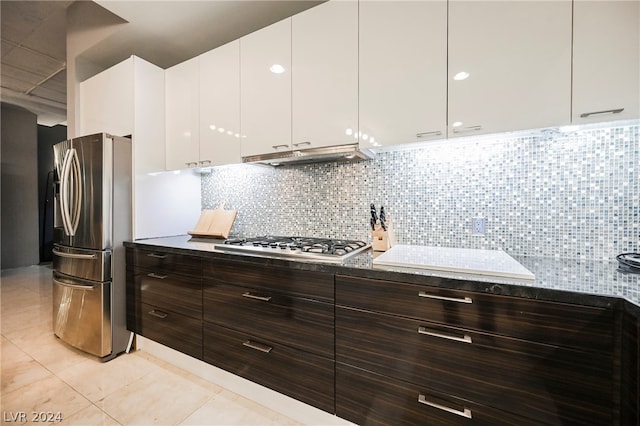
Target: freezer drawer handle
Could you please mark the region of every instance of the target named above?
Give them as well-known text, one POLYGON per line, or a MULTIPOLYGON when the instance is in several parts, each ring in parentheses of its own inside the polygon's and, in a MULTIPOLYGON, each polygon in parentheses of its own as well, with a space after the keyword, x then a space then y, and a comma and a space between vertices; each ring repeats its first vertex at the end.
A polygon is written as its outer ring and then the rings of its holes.
POLYGON ((167 313, 160 311, 153 310, 148 312, 151 315, 161 319, 164 319, 168 317, 168 313, 167 313))
POLYGON ((471 336, 465 334, 463 337, 458 337, 440 333, 429 331, 424 327, 420 326, 418 328, 418 333, 421 334, 445 339, 450 340, 471 344, 472 340, 471 336))
POLYGON ((258 300, 268 302, 270 301, 272 297, 270 296, 262 296, 254 295, 249 292, 247 292, 242 294, 243 297, 258 300))
POLYGON ((242 345, 265 353, 269 353, 273 348, 272 347, 247 340, 247 341, 243 342, 242 345))
POLYGON ((54 277, 53 282, 56 284, 61 286, 75 289, 86 290, 95 290, 97 286, 98 285, 77 285, 65 283, 58 280, 57 281, 54 277))
POLYGON ((97 254, 78 254, 61 252, 55 249, 52 250, 53 254, 62 257, 76 259, 88 259, 88 260, 97 258, 97 254))
POLYGON ((162 275, 154 273, 148 273, 147 276, 158 279, 160 279, 162 280, 167 278, 169 276, 167 275, 162 275))
POLYGON ((426 396, 422 394, 418 394, 418 402, 425 405, 435 408, 470 419, 472 418, 472 413, 470 409, 466 408, 462 411, 457 410, 443 405, 432 402, 426 400, 426 396))
POLYGON ((448 297, 429 294, 425 292, 421 291, 418 294, 419 297, 421 297, 439 300, 470 304, 474 301, 469 297, 459 298, 454 298, 448 297))
POLYGON ((153 253, 147 254, 148 257, 156 258, 160 259, 164 259, 167 258, 167 255, 160 255, 153 253))

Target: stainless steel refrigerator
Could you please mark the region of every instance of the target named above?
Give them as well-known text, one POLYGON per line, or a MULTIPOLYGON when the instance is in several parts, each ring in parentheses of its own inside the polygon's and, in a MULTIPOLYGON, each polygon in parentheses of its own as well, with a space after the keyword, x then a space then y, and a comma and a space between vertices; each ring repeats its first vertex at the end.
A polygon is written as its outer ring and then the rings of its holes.
POLYGON ((132 237, 132 148, 130 139, 101 133, 67 140, 53 146, 56 175, 53 264, 53 326, 55 335, 70 345, 101 358, 106 362, 128 349, 132 335, 126 328, 125 251, 122 243, 132 237))

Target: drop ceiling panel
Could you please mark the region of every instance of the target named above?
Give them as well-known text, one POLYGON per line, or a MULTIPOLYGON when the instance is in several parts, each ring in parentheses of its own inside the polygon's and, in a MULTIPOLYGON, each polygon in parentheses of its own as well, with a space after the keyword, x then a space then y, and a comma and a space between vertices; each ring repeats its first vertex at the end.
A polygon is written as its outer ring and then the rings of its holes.
POLYGON ((39 97, 45 99, 57 102, 62 104, 66 104, 66 93, 51 89, 44 86, 40 86, 32 91, 31 95, 39 97))
POLYGON ((40 55, 24 49, 16 48, 4 57, 3 61, 8 63, 20 70, 30 72, 45 77, 60 69, 64 64, 59 61, 52 59, 47 56, 40 55))
POLYGON ((23 81, 17 78, 5 75, 3 71, 2 77, 2 81, 1 83, 2 87, 10 89, 17 92, 24 93, 33 88, 35 84, 28 82, 23 81))
MULTIPOLYGON (((43 76, 29 71, 22 70, 17 68, 12 65, 6 64, 2 64, 2 79, 11 78, 22 82, 32 84, 30 85, 35 85, 43 79, 43 76)), ((6 82, 3 81, 3 86, 6 86, 6 82)))

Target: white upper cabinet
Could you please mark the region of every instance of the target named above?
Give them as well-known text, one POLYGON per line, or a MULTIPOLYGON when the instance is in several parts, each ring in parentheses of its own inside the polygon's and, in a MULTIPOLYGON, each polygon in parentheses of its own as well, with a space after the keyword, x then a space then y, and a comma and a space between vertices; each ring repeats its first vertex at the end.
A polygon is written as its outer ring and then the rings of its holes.
POLYGON ((611 1, 574 0, 573 79, 573 99, 572 118, 574 123, 584 123, 607 120, 640 118, 640 0, 611 1))
POLYGON ((568 0, 544 1, 469 1, 449 0, 448 93, 448 137, 548 127, 569 124, 571 112, 571 36, 572 2, 568 0))
POLYGON ((199 58, 195 57, 165 70, 166 108, 166 170, 184 169, 188 167, 194 167, 199 166, 199 58))
POLYGON ((134 76, 134 61, 131 57, 80 83, 80 135, 85 135, 104 132, 119 136, 125 136, 132 135, 134 130, 134 89, 135 85, 134 76))
POLYGON ((239 39, 200 55, 199 59, 200 103, 200 131, 199 166, 212 166, 237 163, 241 163, 240 148, 240 58, 239 39))
POLYGON ((393 1, 361 0, 359 7, 359 125, 361 133, 361 145, 370 148, 446 137, 447 73, 447 0, 419 1, 393 1))
POLYGON ((292 17, 292 61, 293 69, 292 92, 292 148, 310 148, 354 143, 359 141, 355 137, 358 127, 358 2, 347 1, 330 1, 311 8, 292 17))
POLYGON ((132 56, 118 64, 80 83, 80 134, 84 135, 102 132, 120 136, 131 136, 133 145, 133 162, 136 175, 165 170, 165 130, 164 121, 165 113, 164 70, 136 56, 132 56))
POLYGON ((291 142, 291 19, 289 18, 250 34, 240 39, 241 121, 241 155, 248 156, 291 150, 291 142))

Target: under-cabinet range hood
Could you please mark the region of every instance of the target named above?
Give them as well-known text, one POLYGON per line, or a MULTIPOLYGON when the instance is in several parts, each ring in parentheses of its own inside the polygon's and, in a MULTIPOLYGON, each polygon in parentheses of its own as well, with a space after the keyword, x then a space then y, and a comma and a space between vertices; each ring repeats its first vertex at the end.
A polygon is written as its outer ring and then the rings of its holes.
POLYGON ((352 144, 325 147, 302 149, 291 150, 259 155, 242 157, 243 163, 260 163, 274 166, 298 164, 339 161, 350 161, 367 160, 373 158, 375 154, 371 150, 360 148, 358 143, 352 144))

